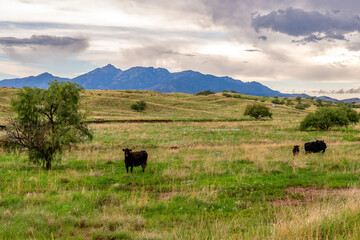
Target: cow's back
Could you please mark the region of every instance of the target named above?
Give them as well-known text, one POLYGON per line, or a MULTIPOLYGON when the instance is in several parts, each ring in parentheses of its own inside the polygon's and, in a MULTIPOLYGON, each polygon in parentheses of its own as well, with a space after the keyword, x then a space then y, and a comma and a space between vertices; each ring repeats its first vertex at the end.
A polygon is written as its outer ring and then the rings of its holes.
POLYGON ((148 155, 146 151, 141 151, 137 152, 133 152, 132 154, 135 161, 134 160, 134 165, 136 166, 143 165, 141 164, 146 163, 148 155))

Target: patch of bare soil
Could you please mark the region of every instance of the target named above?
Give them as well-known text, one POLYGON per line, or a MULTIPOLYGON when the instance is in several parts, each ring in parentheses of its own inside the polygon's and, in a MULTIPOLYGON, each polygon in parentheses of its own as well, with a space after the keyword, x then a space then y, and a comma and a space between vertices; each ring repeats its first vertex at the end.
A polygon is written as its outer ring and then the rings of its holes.
POLYGON ((172 192, 163 192, 159 193, 156 197, 157 200, 163 201, 171 198, 176 195, 184 195, 185 193, 186 192, 174 191, 172 192))
POLYGON ((337 195, 356 194, 360 194, 360 189, 346 188, 328 189, 324 188, 306 187, 290 187, 285 189, 288 193, 286 195, 284 199, 280 199, 272 201, 272 205, 275 206, 289 206, 309 203, 313 202, 321 198, 332 195, 337 195))

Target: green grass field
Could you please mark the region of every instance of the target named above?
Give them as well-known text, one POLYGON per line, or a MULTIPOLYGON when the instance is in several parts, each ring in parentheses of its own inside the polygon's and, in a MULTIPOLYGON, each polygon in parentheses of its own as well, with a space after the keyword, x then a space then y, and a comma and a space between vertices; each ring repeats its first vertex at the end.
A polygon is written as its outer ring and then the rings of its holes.
MULTIPOLYGON (((190 120, 181 122, 155 123, 110 123, 90 125, 94 135, 94 140, 81 145, 64 155, 62 162, 53 165, 53 170, 48 172, 39 166, 28 163, 26 154, 22 153, 16 155, 0 152, 0 239, 275 239, 360 239, 360 127, 336 128, 327 132, 298 130, 299 124, 305 115, 292 109, 272 108, 273 120, 254 120, 243 116, 244 107, 255 100, 239 98, 230 98, 219 94, 208 96, 197 96, 186 94, 166 94, 144 91, 93 91, 83 92, 83 108, 88 114, 89 120, 126 120, 130 119, 169 120, 190 120), (122 149, 127 147, 135 150, 146 150, 150 157, 145 173, 137 166, 132 173, 126 173, 122 149), (304 154, 303 142, 322 139, 329 145, 325 154, 304 154), (141 113, 130 110, 130 105, 139 100, 145 100, 149 107, 141 113), (299 157, 294 158, 291 151, 293 145, 301 145, 299 157), (195 122, 190 119, 203 120, 203 122, 195 122)), ((15 96, 17 90, 0 88, 0 124, 5 124, 9 111, 10 98, 15 96)), ((306 111, 312 111, 317 108, 313 106, 306 111)), ((270 98, 263 103, 271 104, 270 98)))

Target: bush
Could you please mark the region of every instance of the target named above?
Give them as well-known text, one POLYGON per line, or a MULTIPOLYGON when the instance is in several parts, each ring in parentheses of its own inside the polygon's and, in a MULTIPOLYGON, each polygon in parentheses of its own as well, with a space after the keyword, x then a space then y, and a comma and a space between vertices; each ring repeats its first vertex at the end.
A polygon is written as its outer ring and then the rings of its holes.
POLYGON ((271 102, 274 104, 280 104, 280 100, 277 98, 273 99, 271 102))
POLYGON ((253 117, 256 119, 261 119, 259 118, 267 117, 272 118, 272 113, 270 113, 270 109, 266 106, 261 104, 250 104, 252 105, 247 105, 244 114, 245 116, 248 115, 251 117, 253 117))
POLYGON ((359 122, 359 116, 356 111, 350 108, 346 107, 336 108, 326 107, 322 107, 315 112, 307 115, 300 125, 300 129, 303 130, 310 128, 314 128, 320 130, 328 130, 333 127, 338 126, 340 127, 347 126, 351 123, 355 123, 359 122))
POLYGON ((136 103, 131 105, 131 109, 135 110, 136 111, 141 112, 145 110, 147 106, 146 102, 142 100, 140 101, 139 101, 136 103))
POLYGON ((309 107, 310 107, 310 104, 306 103, 299 103, 295 105, 295 108, 300 110, 304 110, 309 107))
POLYGON ((205 96, 209 95, 214 94, 214 92, 210 90, 204 90, 206 91, 201 91, 195 94, 198 95, 205 95, 205 96))
POLYGON ((288 106, 294 105, 294 104, 289 98, 286 103, 287 107, 288 106))

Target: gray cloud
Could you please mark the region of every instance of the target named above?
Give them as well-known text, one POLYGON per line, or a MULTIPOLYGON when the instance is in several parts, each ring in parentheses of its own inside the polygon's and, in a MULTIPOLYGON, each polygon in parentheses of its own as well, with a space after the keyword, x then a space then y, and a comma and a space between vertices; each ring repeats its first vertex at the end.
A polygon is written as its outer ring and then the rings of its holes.
POLYGON ((281 10, 273 11, 265 15, 258 14, 252 18, 251 26, 258 32, 262 29, 269 29, 275 32, 278 32, 297 37, 302 36, 308 36, 299 41, 304 43, 309 42, 314 42, 326 39, 327 40, 333 39, 334 40, 345 40, 344 34, 360 30, 360 17, 356 15, 351 16, 345 15, 326 13, 328 14, 323 14, 317 11, 307 11, 300 9, 288 8, 285 10, 281 10))
POLYGON ((25 38, 5 37, 0 38, 0 49, 2 50, 13 59, 18 61, 25 62, 33 63, 41 61, 47 61, 50 57, 53 60, 63 60, 70 56, 74 55, 87 49, 89 45, 88 39, 83 38, 65 37, 61 37, 46 35, 34 35, 29 38, 25 38))
POLYGON ((264 41, 268 40, 267 39, 267 37, 263 35, 261 36, 259 36, 258 39, 260 39, 264 41))
POLYGON ((81 51, 87 48, 88 46, 88 41, 87 39, 67 37, 61 37, 46 35, 34 35, 29 38, 24 38, 4 37, 0 38, 0 45, 11 47, 16 46, 31 46, 29 45, 36 46, 43 46, 64 47, 71 47, 73 51, 74 50, 81 51))
POLYGON ((247 49, 244 51, 251 52, 262 52, 260 50, 256 49, 247 49))
POLYGON ((337 90, 319 90, 319 93, 324 94, 356 94, 360 93, 360 87, 356 87, 358 88, 343 89, 337 90))
POLYGON ((311 42, 317 42, 323 40, 333 41, 336 40, 346 40, 344 35, 331 33, 327 33, 329 34, 313 34, 307 37, 300 40, 292 40, 293 43, 298 43, 305 44, 311 42))

